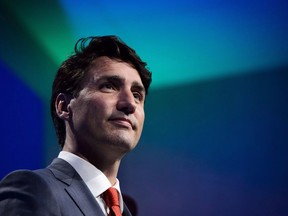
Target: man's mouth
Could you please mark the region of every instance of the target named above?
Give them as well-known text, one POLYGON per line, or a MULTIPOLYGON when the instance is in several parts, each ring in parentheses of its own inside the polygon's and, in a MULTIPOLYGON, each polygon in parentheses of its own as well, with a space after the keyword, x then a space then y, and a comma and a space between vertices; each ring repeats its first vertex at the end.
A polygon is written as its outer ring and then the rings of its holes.
POLYGON ((116 124, 124 127, 133 129, 134 131, 135 127, 131 121, 127 118, 121 117, 114 117, 116 118, 112 118, 108 120, 111 121, 116 124))

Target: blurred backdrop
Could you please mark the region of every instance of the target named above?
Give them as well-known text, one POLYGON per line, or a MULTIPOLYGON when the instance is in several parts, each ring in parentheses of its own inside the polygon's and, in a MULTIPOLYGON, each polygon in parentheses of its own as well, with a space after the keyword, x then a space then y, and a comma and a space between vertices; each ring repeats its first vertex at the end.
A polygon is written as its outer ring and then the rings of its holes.
POLYGON ((191 0, 143 1, 51 0, 47 1, 33 0, 0 0, 0 84, 1 100, 0 113, 1 117, 0 132, 0 178, 15 169, 36 169, 48 165, 59 151, 49 111, 49 104, 52 81, 59 65, 72 53, 75 42, 82 36, 116 34, 129 45, 133 47, 148 65, 153 74, 152 86, 146 102, 146 123, 141 140, 137 148, 123 160, 119 175, 123 192, 136 199, 139 216, 155 215, 164 216, 188 215, 199 216, 241 216, 245 215, 278 216, 288 215, 288 15, 288 2, 283 0, 244 0, 240 1, 214 0, 199 1, 191 0))

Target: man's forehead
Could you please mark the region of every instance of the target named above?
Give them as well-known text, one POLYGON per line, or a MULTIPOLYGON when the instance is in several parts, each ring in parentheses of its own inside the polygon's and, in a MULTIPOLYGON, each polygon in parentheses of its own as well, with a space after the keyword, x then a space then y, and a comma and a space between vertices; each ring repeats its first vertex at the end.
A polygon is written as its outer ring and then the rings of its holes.
POLYGON ((141 78, 138 71, 128 63, 116 59, 112 59, 108 57, 104 56, 103 56, 94 60, 90 67, 89 72, 90 75, 93 80, 104 79, 116 79, 125 81, 126 80, 133 82, 139 82, 139 84, 143 85, 141 78))
POLYGON ((91 65, 91 67, 94 67, 99 69, 103 69, 108 68, 108 69, 114 66, 114 65, 123 64, 129 67, 133 68, 130 64, 119 59, 116 59, 105 56, 101 56, 99 57, 94 60, 93 61, 91 65))

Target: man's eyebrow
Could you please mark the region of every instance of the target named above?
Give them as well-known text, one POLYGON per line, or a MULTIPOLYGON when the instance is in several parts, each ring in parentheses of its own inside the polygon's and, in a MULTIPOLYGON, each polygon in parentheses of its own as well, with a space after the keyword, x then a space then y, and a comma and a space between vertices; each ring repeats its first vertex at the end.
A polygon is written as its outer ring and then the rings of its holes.
MULTIPOLYGON (((113 82, 119 84, 124 84, 125 80, 123 77, 116 75, 102 75, 104 76, 97 77, 97 78, 96 82, 105 80, 113 82)), ((138 82, 139 81, 134 81, 132 84, 132 88, 142 92, 145 93, 146 91, 142 83, 138 82)))
POLYGON ((111 81, 122 82, 120 83, 124 82, 124 79, 122 77, 115 75, 105 75, 97 77, 96 76, 96 81, 107 80, 107 81, 111 81))
POLYGON ((137 90, 138 91, 143 93, 144 95, 146 92, 146 91, 143 85, 140 83, 136 81, 132 83, 132 88, 137 90))

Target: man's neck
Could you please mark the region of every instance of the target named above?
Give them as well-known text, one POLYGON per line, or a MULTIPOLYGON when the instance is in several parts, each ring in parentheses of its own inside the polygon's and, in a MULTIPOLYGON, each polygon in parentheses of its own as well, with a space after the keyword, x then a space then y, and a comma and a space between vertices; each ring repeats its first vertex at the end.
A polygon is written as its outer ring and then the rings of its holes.
POLYGON ((103 174, 107 177, 111 184, 112 185, 116 184, 116 179, 120 165, 121 159, 118 159, 116 156, 106 155, 95 153, 88 153, 84 154, 78 151, 76 151, 64 145, 63 150, 72 153, 85 160, 103 172, 103 174))

